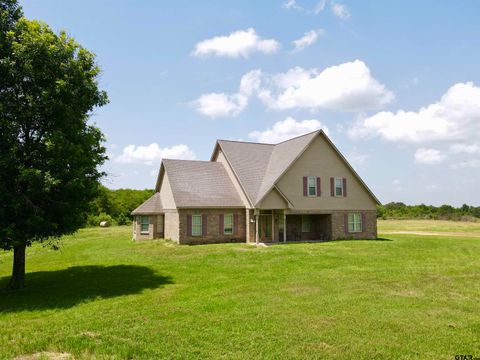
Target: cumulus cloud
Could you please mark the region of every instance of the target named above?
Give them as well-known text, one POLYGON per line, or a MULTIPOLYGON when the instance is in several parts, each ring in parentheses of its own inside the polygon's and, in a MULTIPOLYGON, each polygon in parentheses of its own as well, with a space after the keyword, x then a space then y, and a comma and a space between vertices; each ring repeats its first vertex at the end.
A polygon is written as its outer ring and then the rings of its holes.
POLYGON ((360 111, 379 108, 394 100, 394 94, 372 76, 369 69, 363 61, 357 60, 326 68, 322 72, 315 69, 307 70, 297 67, 282 74, 278 74, 272 77, 271 86, 260 91, 259 97, 269 108, 281 110, 296 108, 318 109, 323 108, 342 111, 360 111))
POLYGON ((288 139, 321 129, 328 134, 328 128, 319 121, 314 119, 308 120, 298 121, 291 117, 287 117, 285 120, 277 122, 272 127, 262 131, 254 131, 249 133, 248 137, 256 141, 264 143, 278 143, 288 139))
POLYGON ((153 143, 146 146, 141 146, 129 145, 124 148, 121 155, 113 158, 114 161, 124 163, 134 163, 152 165, 160 162, 162 158, 183 159, 188 160, 192 160, 196 158, 194 152, 186 145, 182 144, 161 148, 157 143, 153 143))
POLYGON ((337 17, 343 20, 345 20, 349 18, 351 16, 349 11, 346 5, 334 2, 332 2, 331 6, 333 14, 337 17))
POLYGON ((258 52, 266 54, 271 54, 276 52, 280 47, 280 43, 274 39, 264 39, 258 36, 254 28, 250 28, 245 30, 240 30, 233 32, 226 36, 219 36, 204 40, 196 44, 195 48, 192 53, 194 56, 201 57, 212 55, 212 56, 236 58, 241 57, 247 58, 251 53, 258 52))
POLYGON ((438 102, 431 104, 416 111, 408 111, 400 110, 394 113, 384 111, 358 121, 351 129, 349 133, 351 137, 359 137, 378 136, 388 141, 405 142, 446 141, 464 140, 480 136, 480 88, 475 86, 472 82, 455 84, 444 94, 438 102))
POLYGON ((446 159, 446 156, 436 149, 423 148, 419 148, 415 153, 414 157, 415 161, 415 163, 420 164, 427 164, 429 165, 438 164, 442 162, 446 159))
POLYGON ((324 10, 326 4, 326 0, 320 0, 316 5, 314 9, 314 13, 317 14, 318 14, 324 10))
POLYGON ((288 10, 294 10, 302 12, 309 14, 313 14, 312 13, 316 15, 323 11, 326 5, 327 1, 325 0, 321 0, 317 3, 313 9, 308 9, 298 4, 296 0, 287 0, 283 5, 284 8, 288 10))
POLYGON ((293 68, 284 73, 272 74, 265 74, 258 70, 254 70, 247 73, 241 79, 238 92, 233 94, 217 93, 204 94, 191 103, 198 112, 210 117, 234 116, 239 114, 248 104, 250 97, 255 95, 269 108, 274 110, 305 109, 313 110, 322 109, 327 109, 339 111, 360 111, 379 108, 394 100, 394 94, 372 76, 369 69, 364 62, 358 60, 326 68, 322 71, 315 69, 304 69, 300 67, 293 68))
POLYGON ((235 116, 239 114, 248 104, 250 96, 257 91, 260 85, 262 74, 260 70, 253 70, 244 75, 241 79, 238 92, 234 94, 216 93, 211 93, 202 95, 191 104, 198 112, 211 118, 235 116))
POLYGON ((456 154, 480 154, 480 144, 454 144, 450 146, 450 151, 456 154))
POLYGON ((323 29, 319 29, 317 30, 312 30, 304 33, 302 37, 298 39, 293 41, 294 47, 294 51, 300 51, 311 45, 315 43, 320 35, 324 35, 325 31, 323 29))
POLYGON ((480 159, 470 159, 468 160, 462 161, 455 163, 450 167, 455 170, 476 168, 480 168, 480 159))
POLYGON ((211 118, 234 116, 238 115, 248 104, 248 98, 241 94, 230 95, 222 93, 211 93, 202 95, 196 100, 192 104, 197 111, 211 118))

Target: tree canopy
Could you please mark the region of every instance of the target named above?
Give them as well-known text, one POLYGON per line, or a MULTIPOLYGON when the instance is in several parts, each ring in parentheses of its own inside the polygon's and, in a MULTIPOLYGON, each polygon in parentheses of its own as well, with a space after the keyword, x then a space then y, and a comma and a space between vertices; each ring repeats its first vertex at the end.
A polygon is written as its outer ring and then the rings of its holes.
POLYGON ((108 103, 106 92, 99 89, 98 78, 100 71, 93 54, 81 46, 64 32, 56 34, 45 23, 24 19, 16 1, 2 1, 0 7, 1 46, 0 51, 0 147, 0 247, 6 250, 14 250, 14 265, 10 288, 23 287, 25 247, 36 241, 41 242, 51 238, 74 232, 84 224, 91 200, 97 196, 100 178, 104 175, 98 168, 106 159, 103 134, 97 127, 89 123, 89 118, 93 110, 108 103))

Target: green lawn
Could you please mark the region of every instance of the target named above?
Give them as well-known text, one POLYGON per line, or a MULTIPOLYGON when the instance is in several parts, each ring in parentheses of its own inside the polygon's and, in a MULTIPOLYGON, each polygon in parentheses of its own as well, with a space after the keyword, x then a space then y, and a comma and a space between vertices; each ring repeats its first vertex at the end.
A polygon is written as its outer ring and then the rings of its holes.
POLYGON ((480 221, 475 222, 432 220, 378 220, 378 226, 379 232, 386 231, 409 231, 454 232, 477 233, 480 238, 480 221))
MULTIPOLYGON (((480 238, 397 235, 383 235, 382 241, 341 241, 313 244, 292 244, 258 248, 244 244, 179 246, 163 241, 132 243, 130 226, 104 229, 87 229, 65 239, 59 252, 36 246, 27 251, 27 288, 17 293, 0 293, 0 358, 10 359, 16 356, 46 352, 71 354, 75 359, 155 359, 159 358, 290 359, 302 358, 377 359, 454 359, 456 354, 471 354, 480 358, 480 238)), ((11 253, 0 253, 0 286, 7 282, 11 264, 11 253)))

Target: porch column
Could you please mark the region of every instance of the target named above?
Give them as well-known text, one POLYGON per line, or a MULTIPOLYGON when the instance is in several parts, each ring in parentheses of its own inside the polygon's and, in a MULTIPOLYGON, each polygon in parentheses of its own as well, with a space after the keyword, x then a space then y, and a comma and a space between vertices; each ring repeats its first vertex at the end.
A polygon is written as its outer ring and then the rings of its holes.
POLYGON ((274 210, 272 210, 272 233, 271 231, 272 238, 272 242, 275 242, 275 228, 274 224, 275 220, 274 214, 274 210))
POLYGON ((259 219, 259 215, 255 215, 255 240, 257 245, 259 242, 259 225, 258 221, 259 219))
POLYGON ((286 215, 284 211, 283 216, 284 229, 283 234, 283 242, 286 242, 287 236, 287 230, 286 215))

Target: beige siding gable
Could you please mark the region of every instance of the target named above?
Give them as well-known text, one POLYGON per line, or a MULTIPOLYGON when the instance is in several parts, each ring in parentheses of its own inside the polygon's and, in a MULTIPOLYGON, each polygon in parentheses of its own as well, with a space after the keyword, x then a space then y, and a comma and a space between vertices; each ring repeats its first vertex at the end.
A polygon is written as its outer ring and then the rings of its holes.
POLYGON ((164 170, 163 175, 160 184, 160 189, 159 191, 162 204, 164 209, 176 209, 176 206, 173 194, 168 176, 167 172, 165 171, 164 170))
POLYGON ((258 206, 258 208, 263 209, 284 209, 288 208, 288 204, 284 197, 277 191, 278 190, 274 188, 266 195, 258 206))
POLYGON ((291 210, 372 210, 376 209, 376 202, 365 187, 338 153, 323 135, 318 135, 310 144, 299 158, 293 163, 282 177, 277 181, 277 185, 281 192, 289 199, 293 206, 291 210), (316 196, 307 197, 303 195, 303 176, 312 176, 321 178, 321 197, 316 196), (347 179, 347 197, 332 197, 330 190, 330 177, 338 177, 347 179))

